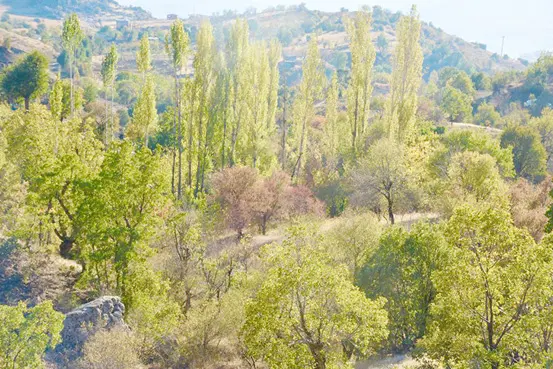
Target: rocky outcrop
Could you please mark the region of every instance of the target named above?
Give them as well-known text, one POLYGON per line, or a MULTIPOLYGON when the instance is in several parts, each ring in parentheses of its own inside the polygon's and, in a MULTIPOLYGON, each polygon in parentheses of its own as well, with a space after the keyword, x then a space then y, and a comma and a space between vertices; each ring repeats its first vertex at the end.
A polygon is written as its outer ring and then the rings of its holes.
POLYGON ((64 327, 61 333, 63 342, 56 348, 57 353, 62 353, 66 359, 73 360, 80 356, 83 346, 90 337, 100 330, 109 330, 115 328, 129 329, 124 320, 124 316, 125 308, 119 297, 113 296, 104 296, 81 306, 75 309, 67 314, 64 322, 64 327))

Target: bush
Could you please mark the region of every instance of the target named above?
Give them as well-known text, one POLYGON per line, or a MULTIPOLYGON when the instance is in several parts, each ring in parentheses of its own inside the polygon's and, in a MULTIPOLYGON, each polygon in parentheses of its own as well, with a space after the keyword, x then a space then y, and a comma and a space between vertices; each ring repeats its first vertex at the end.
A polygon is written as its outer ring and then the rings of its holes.
POLYGON ((100 331, 90 338, 86 343, 83 349, 84 354, 80 362, 79 368, 84 369, 135 369, 144 368, 139 359, 136 340, 132 334, 127 330, 120 328, 109 331, 100 331))

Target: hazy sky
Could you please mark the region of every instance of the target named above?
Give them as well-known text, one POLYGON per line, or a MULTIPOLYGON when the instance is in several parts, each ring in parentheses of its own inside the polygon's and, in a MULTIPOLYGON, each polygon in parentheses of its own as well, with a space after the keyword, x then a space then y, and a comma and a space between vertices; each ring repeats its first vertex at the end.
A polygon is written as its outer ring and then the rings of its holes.
MULTIPOLYGON (((505 52, 514 57, 537 51, 553 50, 553 0, 417 0, 417 5, 423 20, 430 21, 447 32, 461 37, 469 41, 477 41, 487 44, 490 51, 499 52, 501 48, 501 37, 505 36, 505 52)), ((119 0, 120 4, 141 6, 157 17, 165 17, 167 13, 175 13, 184 17, 191 13, 209 14, 227 9, 242 11, 251 6, 261 11, 271 5, 282 5, 300 4, 299 0, 152 0, 119 0)), ((390 10, 407 12, 414 0, 384 0, 364 2, 363 0, 304 0, 308 8, 326 11, 336 11, 342 6, 355 11, 363 4, 380 5, 390 10)))

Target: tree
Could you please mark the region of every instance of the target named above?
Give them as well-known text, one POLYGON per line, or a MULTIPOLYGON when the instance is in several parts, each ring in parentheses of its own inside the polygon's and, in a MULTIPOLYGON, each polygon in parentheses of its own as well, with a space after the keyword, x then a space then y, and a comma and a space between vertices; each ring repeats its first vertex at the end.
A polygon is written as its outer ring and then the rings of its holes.
POLYGON ((421 25, 416 8, 414 5, 409 16, 402 17, 398 24, 397 28, 398 42, 393 57, 393 67, 390 96, 386 113, 390 137, 402 141, 408 137, 414 127, 418 102, 418 91, 422 78, 423 51, 419 43, 421 25))
POLYGON ((484 126, 489 127, 497 126, 501 120, 501 116, 495 109, 493 105, 485 103, 478 106, 477 112, 474 117, 474 123, 480 125, 484 126))
POLYGON ((256 200, 257 195, 255 188, 258 177, 256 170, 252 168, 244 167, 231 167, 214 174, 212 180, 213 190, 215 199, 224 210, 225 221, 228 227, 236 231, 240 239, 243 235, 244 229, 248 227, 254 218, 254 211, 253 204, 256 200))
POLYGON ((294 134, 297 148, 295 150, 297 158, 294 164, 292 172, 292 178, 295 179, 299 178, 302 167, 305 154, 309 145, 310 137, 311 123, 315 113, 315 103, 321 96, 324 77, 323 69, 318 48, 317 39, 314 35, 309 42, 307 54, 302 66, 302 79, 298 89, 296 98, 293 104, 293 108, 294 134))
POLYGON ((320 245, 318 240, 301 225, 291 229, 289 235, 281 245, 271 245, 265 248, 263 259, 266 269, 264 281, 252 300, 246 306, 246 320, 242 330, 242 335, 249 356, 263 360, 272 368, 312 368, 321 369, 341 366, 355 357, 365 357, 375 351, 386 334, 387 317, 382 307, 384 303, 383 299, 369 300, 349 281, 345 267, 332 265, 332 261, 320 245))
POLYGON ((326 108, 325 116, 326 120, 324 128, 324 139, 322 143, 324 146, 325 152, 329 159, 336 158, 341 149, 345 146, 345 141, 347 134, 347 128, 340 118, 338 109, 339 105, 339 97, 340 93, 338 83, 338 78, 336 73, 334 73, 327 91, 326 108))
POLYGON ((140 41, 140 45, 136 55, 136 59, 137 67, 138 72, 142 74, 144 81, 147 73, 152 69, 150 45, 148 35, 147 33, 144 33, 140 41))
POLYGON ((409 176, 405 161, 404 151, 402 146, 389 139, 382 139, 369 148, 366 159, 358 161, 358 170, 354 171, 352 177, 352 182, 355 190, 354 195, 354 202, 365 204, 378 208, 381 200, 385 200, 388 220, 391 224, 395 223, 394 213, 401 199, 407 192, 408 188, 409 176))
POLYGON ((553 109, 549 108, 545 108, 541 113, 541 117, 532 118, 529 123, 529 126, 533 127, 539 132, 542 144, 546 150, 547 158, 547 167, 549 171, 553 170, 553 109))
POLYGON ((348 102, 348 112, 351 129, 352 141, 352 151, 355 156, 359 144, 363 142, 368 123, 370 103, 373 88, 371 83, 372 75, 372 70, 376 56, 370 33, 371 27, 371 14, 365 11, 358 11, 353 21, 348 17, 344 18, 346 28, 350 42, 351 57, 352 61, 351 72, 351 76, 347 92, 348 102))
POLYGON ((522 178, 518 179, 515 183, 512 184, 509 190, 511 208, 511 213, 515 225, 520 228, 527 229, 538 243, 542 238, 548 221, 547 211, 553 202, 549 194, 553 189, 553 181, 549 176, 540 183, 535 185, 522 178))
MULTIPOLYGON (((172 192, 175 193, 175 178, 176 152, 178 148, 178 169, 176 189, 178 199, 182 199, 182 158, 183 148, 182 141, 183 137, 182 126, 181 91, 180 80, 179 76, 187 62, 187 56, 189 45, 189 40, 188 35, 184 29, 184 25, 181 20, 176 20, 171 26, 170 31, 166 36, 166 51, 170 58, 172 64, 175 87, 175 105, 176 103, 175 118, 173 132, 176 138, 175 142, 176 146, 173 151, 172 178, 172 192)), ((191 164, 189 161, 189 185, 191 182, 191 164)))
POLYGON ((83 231, 80 236, 82 255, 88 266, 82 278, 94 282, 98 290, 107 289, 121 294, 124 302, 128 305, 132 290, 128 289, 131 284, 133 268, 143 263, 150 250, 148 243, 161 220, 158 212, 166 206, 166 194, 168 190, 168 182, 160 162, 160 158, 145 147, 135 150, 131 142, 124 142, 110 146, 106 154, 97 177, 87 183, 85 194, 86 201, 80 210, 83 231))
POLYGON ((421 345, 431 357, 441 361, 447 366, 457 363, 461 365, 476 365, 496 369, 512 361, 524 344, 521 334, 529 320, 533 309, 528 309, 534 302, 547 282, 549 252, 540 245, 536 245, 527 231, 515 228, 506 209, 491 207, 464 206, 457 209, 447 225, 446 237, 449 247, 448 263, 433 278, 438 293, 431 309, 433 320, 421 345))
POLYGON ((21 302, 15 307, 0 305, 0 319, 2 323, 0 330, 0 368, 7 369, 44 368, 43 357, 47 349, 53 349, 61 340, 60 333, 63 327, 64 315, 54 310, 51 301, 47 301, 30 308, 21 302))
POLYGON ((115 82, 117 70, 118 56, 116 46, 112 44, 108 53, 104 58, 102 63, 101 72, 103 83, 106 90, 106 100, 108 100, 107 95, 109 90, 111 90, 110 119, 108 120, 107 113, 107 104, 106 107, 106 116, 105 137, 105 141, 104 143, 107 148, 113 135, 114 121, 114 114, 113 110, 115 89, 115 82), (108 121, 111 121, 109 125, 108 121))
POLYGON ((455 88, 448 84, 444 89, 442 95, 443 93, 442 101, 440 106, 441 108, 451 121, 460 122, 465 121, 470 119, 472 115, 472 97, 455 88))
POLYGON ((384 35, 383 33, 380 33, 377 38, 376 43, 378 50, 382 57, 384 57, 388 50, 389 44, 389 43, 387 39, 384 35))
POLYGON ((60 121, 62 120, 63 106, 63 83, 59 75, 52 87, 49 98, 50 110, 54 118, 60 121))
POLYGON ((70 78, 70 109, 71 115, 75 112, 74 98, 74 70, 76 67, 77 51, 81 44, 84 37, 84 34, 81 28, 79 19, 76 13, 72 13, 64 20, 62 35, 62 46, 69 58, 70 78))
POLYGON ((127 135, 132 138, 144 140, 143 141, 144 146, 148 146, 149 135, 155 131, 157 125, 158 117, 156 105, 156 98, 154 82, 152 76, 147 76, 143 87, 134 108, 132 121, 131 125, 127 128, 127 135))
POLYGON ((510 126, 504 130, 501 136, 501 147, 506 148, 511 148, 513 155, 513 160, 517 176, 523 177, 529 179, 534 179, 545 174, 546 170, 546 153, 541 141, 539 133, 534 128, 525 126, 510 126))
POLYGON ((442 268, 447 257, 446 246, 441 226, 421 222, 416 224, 408 231, 400 227, 391 227, 386 230, 369 258, 365 261, 357 277, 357 282, 369 298, 384 297, 387 301, 385 307, 388 312, 390 336, 388 337, 390 348, 395 351, 403 351, 411 349, 415 344, 417 340, 423 337, 426 331, 427 324, 430 319, 430 307, 436 296, 437 291, 432 279, 434 274, 442 268))
POLYGON ((25 110, 28 111, 32 99, 38 98, 46 92, 48 88, 48 60, 44 55, 37 51, 33 51, 25 56, 14 64, 3 71, 1 80, 3 92, 10 98, 14 100, 23 99, 25 104, 25 110))

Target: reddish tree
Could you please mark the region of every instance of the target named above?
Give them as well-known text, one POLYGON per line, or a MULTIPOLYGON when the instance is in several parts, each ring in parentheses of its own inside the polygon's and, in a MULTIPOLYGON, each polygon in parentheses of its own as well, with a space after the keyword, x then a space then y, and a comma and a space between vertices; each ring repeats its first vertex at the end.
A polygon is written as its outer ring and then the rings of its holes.
POLYGON ((256 190, 258 179, 258 175, 255 169, 247 167, 233 167, 214 174, 212 181, 215 199, 220 203, 221 207, 225 213, 225 221, 227 226, 237 232, 240 239, 243 235, 243 232, 253 220, 255 215, 254 206, 258 201, 256 199, 260 192, 256 190))

